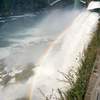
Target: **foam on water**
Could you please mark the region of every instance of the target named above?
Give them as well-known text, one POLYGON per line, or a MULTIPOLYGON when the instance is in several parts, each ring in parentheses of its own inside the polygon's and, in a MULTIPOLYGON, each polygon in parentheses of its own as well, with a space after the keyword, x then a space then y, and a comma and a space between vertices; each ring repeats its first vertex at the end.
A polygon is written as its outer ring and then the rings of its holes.
MULTIPOLYGON (((64 79, 64 76, 59 72, 67 73, 71 70, 77 71, 77 70, 79 63, 80 58, 83 56, 84 49, 86 49, 90 41, 93 36, 93 31, 95 31, 97 25, 98 19, 98 15, 97 13, 89 12, 83 12, 75 19, 71 26, 64 31, 55 41, 44 55, 37 64, 39 66, 35 69, 36 75, 33 77, 32 82, 32 90, 30 96, 30 100, 40 100, 44 98, 43 95, 47 96, 51 94, 52 94, 52 90, 53 88, 55 92, 59 88, 63 90, 64 90, 66 86, 68 90, 68 88, 69 84, 59 81, 64 79)), ((52 100, 55 100, 55 98, 52 98, 52 100)))
MULTIPOLYGON (((67 85, 62 82, 61 82, 57 80, 62 80, 65 78, 58 71, 67 73, 71 70, 69 69, 77 70, 77 66, 74 65, 78 65, 79 58, 82 54, 85 47, 86 48, 91 39, 93 35, 93 31, 95 31, 95 28, 97 24, 98 14, 94 13, 86 12, 81 13, 75 20, 69 28, 68 29, 69 24, 65 24, 68 22, 69 23, 79 12, 76 14, 73 12, 70 13, 70 10, 69 12, 56 10, 43 19, 35 28, 35 30, 31 27, 26 30, 28 31, 21 31, 21 35, 29 35, 29 37, 27 36, 24 38, 18 39, 20 38, 9 38, 9 41, 14 42, 16 42, 16 44, 12 45, 9 47, 4 48, 0 48, 0 58, 2 58, 5 65, 6 65, 5 69, 6 73, 4 73, 4 77, 7 73, 7 78, 10 74, 11 80, 9 80, 7 85, 5 86, 0 85, 0 100, 14 100, 18 99, 22 100, 23 97, 30 96, 30 100, 39 100, 44 99, 43 94, 47 96, 48 95, 52 94, 52 89, 54 89, 56 94, 57 87, 58 88, 62 89, 67 85), (20 75, 18 76, 23 76, 29 73, 32 69, 28 67, 31 65, 26 66, 29 63, 34 63, 34 61, 38 61, 36 64, 38 66, 35 69, 32 67, 36 75, 33 77, 30 76, 30 80, 29 78, 25 81, 16 81, 15 78, 16 74, 20 75), (59 33, 57 32, 63 32, 62 31, 62 30, 67 29, 55 40, 55 37, 57 37, 59 33), (49 48, 44 53, 45 49, 49 44, 50 43, 51 44, 49 48), (74 17, 70 19, 67 15, 73 16, 74 14, 74 17), (43 53, 43 57, 42 57, 38 60, 38 59, 43 53), (27 72, 25 71, 23 70, 27 70, 27 72), (50 42, 54 41, 53 43, 50 42)), ((20 35, 19 30, 16 35, 20 35)), ((18 77, 22 80, 23 77, 18 77)), ((8 29, 7 25, 5 25, 8 29)), ((1 78, 0 83, 2 80, 1 78)))
MULTIPOLYGON (((9 70, 13 67, 17 66, 21 66, 28 63, 32 62, 32 63, 36 62, 40 55, 43 53, 44 49, 48 47, 49 43, 53 41, 58 35, 61 32, 67 27, 69 26, 69 25, 77 14, 79 14, 79 12, 78 10, 74 11, 72 11, 56 9, 57 10, 50 11, 49 14, 45 15, 43 19, 38 23, 34 26, 33 24, 33 26, 28 23, 25 22, 27 22, 24 18, 25 24, 24 26, 23 21, 23 19, 19 19, 16 21, 5 23, 0 29, 1 32, 0 37, 4 38, 5 39, 1 40, 1 44, 2 44, 2 40, 4 45, 8 43, 9 44, 8 47, 4 47, 2 50, 0 47, 0 59, 4 59, 4 62, 6 66, 7 66, 9 70), (29 25, 26 29, 27 24, 29 24, 29 25), (15 59, 18 58, 17 60, 15 59), (68 15, 69 13, 69 17, 68 15), (53 23, 50 23, 51 22, 53 23)), ((28 21, 30 18, 29 16, 29 18, 27 17, 28 21)), ((34 22, 33 20, 32 22, 34 22)))
POLYGON ((9 48, 0 48, 0 59, 2 59, 8 56, 9 54, 9 48))
POLYGON ((13 100, 20 99, 28 95, 26 94, 27 92, 25 91, 28 91, 28 84, 27 86, 28 83, 23 84, 21 83, 16 83, 18 84, 13 84, 8 86, 4 88, 0 87, 0 100, 13 100))

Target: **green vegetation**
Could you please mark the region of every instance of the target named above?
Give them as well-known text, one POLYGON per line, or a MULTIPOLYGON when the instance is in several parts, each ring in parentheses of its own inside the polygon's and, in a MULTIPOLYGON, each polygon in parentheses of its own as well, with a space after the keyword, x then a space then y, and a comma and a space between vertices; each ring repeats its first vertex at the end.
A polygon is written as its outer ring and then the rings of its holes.
MULTIPOLYGON (((96 58, 97 54, 97 50, 100 46, 100 24, 99 22, 98 29, 95 33, 94 31, 93 39, 92 37, 90 44, 88 46, 87 50, 84 51, 84 56, 85 58, 81 60, 78 71, 76 72, 74 73, 76 74, 70 73, 74 71, 72 69, 68 74, 61 72, 60 73, 64 76, 65 80, 63 80, 63 82, 68 83, 70 84, 71 88, 69 89, 70 90, 66 89, 67 91, 63 92, 59 89, 58 88, 59 97, 56 97, 55 95, 56 100, 84 100, 88 85, 90 77, 92 73, 95 66, 94 65, 96 58), (74 81, 74 75, 76 75, 77 79, 78 80, 74 81)), ((53 93, 49 96, 51 97, 47 96, 48 97, 44 96, 45 100, 51 100, 51 98, 52 98, 54 94, 53 93)))
MULTIPOLYGON (((51 2, 56 1, 54 0, 0 0, 0 16, 4 16, 15 15, 19 14, 28 13, 32 12, 39 11, 44 8, 48 8, 49 7, 51 2)), ((62 0, 60 1, 65 3, 65 6, 71 4, 75 3, 74 2, 74 0, 62 0)))
POLYGON ((0 15, 8 15, 10 13, 11 7, 11 1, 13 0, 0 0, 0 15))
POLYGON ((14 14, 19 14, 23 13, 32 12, 39 9, 46 8, 44 7, 48 6, 48 0, 0 0, 0 15, 3 16, 8 16, 14 14))
MULTIPOLYGON (((86 51, 85 52, 85 59, 83 60, 81 60, 80 68, 79 68, 77 73, 76 74, 77 78, 76 82, 74 82, 72 77, 68 79, 71 79, 69 80, 71 84, 72 87, 68 91, 64 93, 64 97, 68 100, 84 100, 84 99, 87 89, 90 76, 93 70, 94 64, 96 57, 97 52, 97 48, 100 47, 100 24, 98 28, 98 29, 94 34, 93 38, 86 51)), ((63 97, 62 96, 61 100, 65 99, 63 97)), ((66 77, 66 74, 65 75, 66 77)))
MULTIPOLYGON (((15 14, 13 15, 20 14, 30 12, 37 11, 38 10, 42 10, 40 9, 48 7, 51 2, 56 1, 54 0, 0 0, 0 16, 7 16, 11 15, 15 14)), ((76 7, 80 5, 80 0, 62 0, 60 1, 65 3, 65 5, 68 5, 73 4, 75 8, 76 7)), ((92 0, 83 0, 86 1, 87 6, 88 4, 88 3, 92 0)), ((97 0, 99 1, 100 1, 100 0, 97 0)))

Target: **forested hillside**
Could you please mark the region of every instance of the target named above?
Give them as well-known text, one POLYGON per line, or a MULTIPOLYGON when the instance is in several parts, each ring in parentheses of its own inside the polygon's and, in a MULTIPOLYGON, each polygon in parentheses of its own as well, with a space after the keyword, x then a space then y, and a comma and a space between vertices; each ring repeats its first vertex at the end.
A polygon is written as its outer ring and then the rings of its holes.
POLYGON ((46 7, 48 4, 47 0, 0 0, 0 13, 4 15, 14 14, 17 13, 26 12, 30 12, 34 10, 36 10, 40 8, 46 7))
MULTIPOLYGON (((14 15, 19 14, 33 12, 44 8, 49 7, 50 3, 54 2, 56 0, 0 0, 0 16, 14 15)), ((70 3, 73 3, 74 0, 61 0, 62 3, 63 1, 66 2, 66 5, 70 3)))
POLYGON ((92 0, 0 0, 0 16, 4 16, 15 15, 26 13, 34 12, 50 6, 51 3, 57 1, 64 2, 66 6, 67 5, 72 4, 77 4, 77 2, 84 1, 86 1, 87 5, 89 1, 90 2, 92 0))

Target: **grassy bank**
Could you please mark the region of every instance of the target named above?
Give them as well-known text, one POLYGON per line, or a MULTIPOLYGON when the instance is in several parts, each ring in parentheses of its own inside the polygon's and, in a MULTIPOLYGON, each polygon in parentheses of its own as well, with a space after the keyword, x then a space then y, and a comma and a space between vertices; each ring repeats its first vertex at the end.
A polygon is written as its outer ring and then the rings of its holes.
POLYGON ((73 79, 70 80, 71 82, 72 80, 71 85, 72 86, 71 89, 64 93, 64 97, 63 98, 61 93, 60 96, 61 94, 61 100, 64 100, 65 97, 67 100, 84 100, 85 95, 87 90, 88 82, 89 84, 89 79, 93 69, 95 60, 96 60, 97 50, 98 47, 100 47, 100 23, 98 26, 98 30, 95 32, 93 37, 89 45, 88 46, 87 50, 85 52, 85 59, 80 61, 82 62, 81 63, 77 73, 76 74, 77 78, 76 82, 74 82, 72 81, 73 79))

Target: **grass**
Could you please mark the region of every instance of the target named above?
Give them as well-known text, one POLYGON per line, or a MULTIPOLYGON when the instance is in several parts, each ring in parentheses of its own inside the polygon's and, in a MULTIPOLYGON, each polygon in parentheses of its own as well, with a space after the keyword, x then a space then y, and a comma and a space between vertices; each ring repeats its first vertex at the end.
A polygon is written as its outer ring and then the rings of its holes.
MULTIPOLYGON (((100 48, 100 24, 97 26, 99 26, 97 31, 95 32, 92 40, 88 46, 87 50, 85 52, 85 59, 83 60, 81 60, 80 68, 79 68, 77 73, 76 74, 77 78, 76 82, 74 82, 72 81, 71 84, 72 82, 71 87, 72 85, 71 89, 69 89, 66 93, 65 91, 64 96, 63 98, 60 99, 63 100, 64 97, 65 98, 67 100, 84 100, 85 95, 87 90, 88 85, 90 76, 93 70, 95 59, 96 61, 97 49, 99 46, 100 48)), ((72 80, 74 79, 70 79, 72 80)))
MULTIPOLYGON (((84 55, 85 59, 82 59, 80 63, 79 69, 78 69, 77 73, 74 74, 74 75, 76 74, 77 79, 75 82, 74 79, 73 74, 71 74, 71 72, 67 74, 65 73, 61 73, 64 77, 65 78, 64 82, 68 82, 70 84, 71 88, 68 90, 69 89, 65 89, 68 91, 62 92, 59 88, 58 91, 59 95, 58 99, 57 96, 55 100, 84 100, 88 85, 90 77, 92 73, 95 66, 94 65, 96 59, 97 53, 97 49, 100 48, 100 24, 99 22, 98 28, 99 29, 95 32, 93 37, 89 45, 88 46, 87 50, 84 51, 84 55)), ((52 99, 48 97, 45 97, 45 100, 52 100, 52 99)), ((52 93, 51 97, 54 95, 52 93)))
MULTIPOLYGON (((67 73, 60 73, 64 76, 65 80, 63 81, 68 82, 69 82, 69 83, 71 86, 72 87, 68 90, 69 89, 65 89, 68 91, 62 92, 59 88, 58 90, 59 96, 57 99, 54 100, 84 100, 88 85, 91 74, 93 72, 95 60, 96 60, 97 52, 97 50, 100 46, 100 24, 99 22, 98 28, 99 29, 95 32, 93 37, 89 45, 88 46, 87 50, 84 51, 84 55, 85 59, 82 59, 80 63, 79 69, 78 69, 77 73, 73 74, 75 75, 76 74, 77 79, 78 80, 74 81, 74 78, 72 74, 71 73, 65 74, 67 73)), ((53 100, 48 97, 45 97, 45 100, 53 100)))

